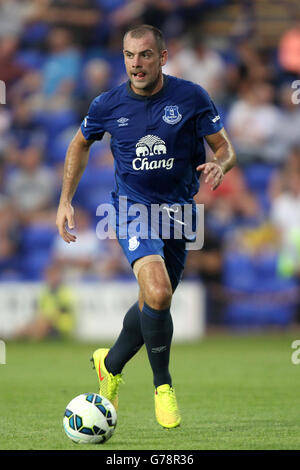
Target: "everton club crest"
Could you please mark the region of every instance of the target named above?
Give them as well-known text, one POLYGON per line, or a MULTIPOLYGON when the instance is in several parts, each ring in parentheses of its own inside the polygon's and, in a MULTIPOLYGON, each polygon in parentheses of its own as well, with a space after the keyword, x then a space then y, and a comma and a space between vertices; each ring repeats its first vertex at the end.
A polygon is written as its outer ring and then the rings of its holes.
POLYGON ((165 112, 165 113, 163 116, 163 120, 167 123, 172 125, 177 123, 182 119, 182 115, 179 113, 178 106, 176 105, 174 106, 167 106, 164 108, 165 112))

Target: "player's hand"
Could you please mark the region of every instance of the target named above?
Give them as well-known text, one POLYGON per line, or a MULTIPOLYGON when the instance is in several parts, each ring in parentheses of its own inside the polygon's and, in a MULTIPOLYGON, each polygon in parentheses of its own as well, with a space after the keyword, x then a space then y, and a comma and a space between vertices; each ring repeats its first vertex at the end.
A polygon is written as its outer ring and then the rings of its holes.
POLYGON ((68 243, 76 241, 76 236, 72 234, 67 231, 67 225, 69 229, 73 229, 75 227, 74 218, 74 209, 70 203, 60 203, 57 213, 56 221, 56 225, 58 229, 60 235, 64 241, 68 243))
POLYGON ((204 175, 206 175, 205 179, 205 183, 211 184, 210 185, 212 190, 215 190, 222 182, 224 177, 224 173, 220 164, 213 162, 210 162, 197 166, 197 171, 203 171, 204 175))

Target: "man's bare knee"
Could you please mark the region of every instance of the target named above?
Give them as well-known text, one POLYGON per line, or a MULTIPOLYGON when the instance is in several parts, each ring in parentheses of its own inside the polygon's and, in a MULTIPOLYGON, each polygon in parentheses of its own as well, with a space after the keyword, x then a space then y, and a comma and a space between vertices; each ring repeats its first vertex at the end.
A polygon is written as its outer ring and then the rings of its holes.
POLYGON ((138 280, 140 288, 140 309, 141 307, 141 299, 151 307, 159 310, 168 308, 170 306, 172 297, 172 289, 171 284, 164 260, 159 255, 154 258, 150 255, 141 259, 138 272, 138 280))
POLYGON ((167 284, 163 285, 159 284, 154 284, 147 286, 144 293, 144 297, 147 304, 151 307, 155 309, 160 310, 166 309, 170 306, 172 297, 172 291, 171 287, 167 284))

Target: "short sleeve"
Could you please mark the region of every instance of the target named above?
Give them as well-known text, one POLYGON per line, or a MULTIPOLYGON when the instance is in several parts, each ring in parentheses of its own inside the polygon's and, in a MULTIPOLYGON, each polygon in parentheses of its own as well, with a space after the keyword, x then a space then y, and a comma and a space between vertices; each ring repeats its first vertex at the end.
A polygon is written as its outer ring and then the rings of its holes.
POLYGON ((81 126, 81 130, 83 135, 86 140, 101 140, 105 132, 103 120, 103 113, 101 100, 102 94, 93 100, 90 106, 87 116, 83 120, 81 126))
POLYGON ((221 118, 217 109, 212 100, 206 91, 202 87, 198 86, 196 94, 196 121, 197 135, 199 138, 208 135, 213 134, 219 131, 223 128, 223 124, 221 118))

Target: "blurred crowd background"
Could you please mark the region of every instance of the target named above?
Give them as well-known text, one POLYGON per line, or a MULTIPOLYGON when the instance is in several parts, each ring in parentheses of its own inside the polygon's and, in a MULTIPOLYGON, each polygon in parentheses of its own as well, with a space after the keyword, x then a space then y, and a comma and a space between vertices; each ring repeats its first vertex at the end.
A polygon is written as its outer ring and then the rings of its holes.
POLYGON ((184 277, 203 284, 206 292, 207 320, 211 326, 287 326, 300 323, 300 105, 296 101, 300 77, 300 3, 296 0, 32 0, 0 0, 0 79, 6 83, 6 104, 0 105, 0 281, 42 281, 50 270, 56 269, 64 281, 132 278, 132 273, 115 240, 98 240, 95 234, 97 205, 109 200, 114 181, 109 136, 92 146, 90 160, 74 199, 77 243, 69 246, 58 237, 55 225, 56 210, 61 186, 63 166, 67 146, 87 112, 91 100, 102 92, 126 80, 122 54, 122 37, 129 26, 145 22, 161 28, 167 40, 169 60, 163 72, 197 82, 207 90, 216 104, 237 152, 238 164, 225 178, 221 187, 213 193, 203 182, 195 201, 205 204, 205 242, 203 250, 190 252, 184 277))

